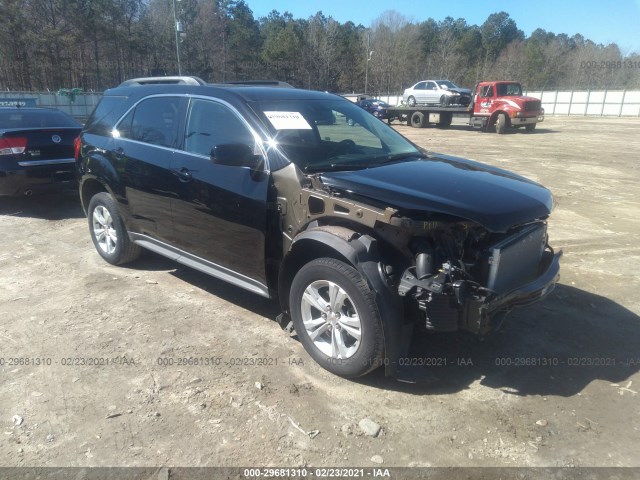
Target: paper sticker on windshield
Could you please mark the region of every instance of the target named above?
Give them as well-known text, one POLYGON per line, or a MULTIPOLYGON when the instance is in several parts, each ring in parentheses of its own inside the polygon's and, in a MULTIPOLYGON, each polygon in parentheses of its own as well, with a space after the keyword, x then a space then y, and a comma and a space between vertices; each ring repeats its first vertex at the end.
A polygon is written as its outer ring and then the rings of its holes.
POLYGON ((297 112, 269 111, 265 111, 264 113, 276 130, 295 130, 310 129, 312 128, 302 115, 301 113, 297 112))

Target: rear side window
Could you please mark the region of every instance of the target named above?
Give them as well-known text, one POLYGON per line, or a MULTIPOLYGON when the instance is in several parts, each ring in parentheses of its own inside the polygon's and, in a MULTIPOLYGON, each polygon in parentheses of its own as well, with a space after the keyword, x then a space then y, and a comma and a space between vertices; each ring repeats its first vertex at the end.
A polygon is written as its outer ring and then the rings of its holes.
POLYGON ((244 144, 253 147, 255 142, 252 134, 248 128, 238 117, 234 112, 224 105, 211 101, 192 98, 186 125, 184 150, 188 152, 209 157, 213 148, 218 145, 225 144, 244 144))
POLYGON ((106 136, 111 134, 116 122, 124 112, 127 97, 121 97, 105 96, 100 101, 89 118, 85 126, 85 131, 94 134, 106 136))
POLYGON ((180 103, 180 97, 155 97, 143 100, 131 111, 127 115, 118 125, 118 132, 120 137, 165 147, 175 147, 179 121, 180 103))

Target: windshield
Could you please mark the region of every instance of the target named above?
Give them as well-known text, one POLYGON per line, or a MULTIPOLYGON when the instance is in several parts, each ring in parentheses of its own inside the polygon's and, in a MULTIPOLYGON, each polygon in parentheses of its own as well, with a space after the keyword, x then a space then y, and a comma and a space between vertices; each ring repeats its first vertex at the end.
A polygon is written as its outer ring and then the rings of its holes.
POLYGON ((273 140, 267 147, 282 154, 306 172, 315 172, 333 170, 347 170, 367 168, 408 157, 422 155, 419 151, 401 135, 366 111, 350 101, 330 98, 319 100, 271 100, 257 103, 258 114, 263 117, 265 125, 269 127, 273 140))
POLYGON ((445 86, 451 89, 452 88, 460 88, 453 83, 449 81, 437 81, 437 84, 441 87, 445 86))
POLYGON ((522 96, 522 90, 520 84, 516 83, 502 83, 497 85, 497 96, 522 96))

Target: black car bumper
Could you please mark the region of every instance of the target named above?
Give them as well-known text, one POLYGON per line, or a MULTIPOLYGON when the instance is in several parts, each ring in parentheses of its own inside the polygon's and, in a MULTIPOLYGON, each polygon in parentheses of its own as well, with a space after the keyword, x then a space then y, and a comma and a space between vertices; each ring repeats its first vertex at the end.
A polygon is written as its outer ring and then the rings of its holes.
POLYGON ((477 297, 466 301, 463 311, 461 312, 459 328, 481 336, 497 328, 504 318, 503 314, 516 308, 528 306, 541 300, 554 290, 555 286, 559 279, 561 251, 555 252, 550 248, 545 251, 539 268, 537 278, 527 283, 500 295, 489 295, 485 298, 477 297))
POLYGON ((371 112, 374 116, 382 120, 385 120, 394 119, 396 116, 390 113, 385 109, 379 109, 371 112))
POLYGON ((563 253, 561 250, 555 252, 548 250, 544 255, 540 270, 540 275, 533 281, 509 292, 492 299, 485 304, 489 314, 504 310, 530 305, 542 299, 552 292, 560 276, 560 259, 563 253))
POLYGON ((446 104, 449 105, 455 105, 468 106, 471 102, 471 98, 469 95, 463 94, 455 94, 457 95, 452 95, 447 97, 446 100, 446 104))
POLYGON ((74 188, 77 184, 74 163, 62 163, 45 165, 31 166, 18 169, 6 170, 0 170, 0 196, 17 196, 34 194, 60 190, 70 188, 74 188))

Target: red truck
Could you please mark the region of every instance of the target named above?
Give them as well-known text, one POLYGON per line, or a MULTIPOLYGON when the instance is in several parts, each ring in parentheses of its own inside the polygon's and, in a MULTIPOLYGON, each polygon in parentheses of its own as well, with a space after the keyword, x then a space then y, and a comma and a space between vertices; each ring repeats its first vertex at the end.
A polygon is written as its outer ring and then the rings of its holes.
POLYGON ((524 127, 528 131, 533 131, 538 123, 544 121, 544 112, 539 99, 522 95, 522 87, 518 82, 510 81, 483 81, 476 85, 471 103, 467 106, 432 106, 428 105, 411 107, 406 106, 387 108, 389 114, 413 127, 422 128, 432 124, 445 128, 451 125, 453 116, 464 117, 469 117, 469 125, 488 131, 494 127, 496 132, 500 134, 506 133, 506 129, 524 127))

